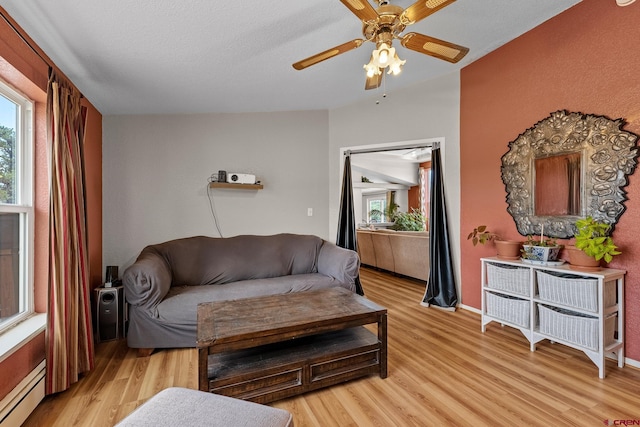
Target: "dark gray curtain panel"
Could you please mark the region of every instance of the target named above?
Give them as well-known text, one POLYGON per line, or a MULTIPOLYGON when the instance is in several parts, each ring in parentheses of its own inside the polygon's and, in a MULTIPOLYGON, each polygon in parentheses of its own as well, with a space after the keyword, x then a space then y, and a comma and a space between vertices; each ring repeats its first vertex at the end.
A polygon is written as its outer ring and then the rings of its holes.
MULTIPOLYGON (((349 154, 345 158, 339 216, 338 227, 336 242, 337 246, 356 251, 357 249, 356 226, 354 210, 354 205, 352 185, 351 163, 349 154)), ((358 275, 355 280, 356 292, 360 295, 365 295, 358 275)))
POLYGON ((430 241, 429 246, 430 268, 426 291, 423 300, 423 305, 432 305, 447 309, 455 309, 458 301, 448 229, 446 206, 442 173, 440 147, 432 149, 432 161, 429 224, 430 241))

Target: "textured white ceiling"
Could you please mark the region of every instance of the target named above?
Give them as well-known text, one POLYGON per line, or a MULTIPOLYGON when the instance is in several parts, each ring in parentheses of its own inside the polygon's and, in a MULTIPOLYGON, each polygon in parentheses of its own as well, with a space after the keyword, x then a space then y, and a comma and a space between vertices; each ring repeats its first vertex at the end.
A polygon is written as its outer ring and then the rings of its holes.
MULTIPOLYGON (((293 70, 292 63, 347 41, 361 37, 361 23, 339 0, 225 1, 201 0, 0 0, 1 5, 103 114, 131 114, 279 111, 333 108, 380 95, 373 91, 364 91, 364 66, 369 58, 374 43, 366 43, 361 47, 301 71, 293 70)), ((451 5, 407 29, 469 47, 471 52, 458 64, 452 64, 405 49, 396 41, 399 57, 408 60, 401 75, 386 79, 386 92, 452 72, 470 63, 575 4, 581 0, 459 0, 451 5)), ((407 8, 413 0, 392 0, 392 4, 407 8)))

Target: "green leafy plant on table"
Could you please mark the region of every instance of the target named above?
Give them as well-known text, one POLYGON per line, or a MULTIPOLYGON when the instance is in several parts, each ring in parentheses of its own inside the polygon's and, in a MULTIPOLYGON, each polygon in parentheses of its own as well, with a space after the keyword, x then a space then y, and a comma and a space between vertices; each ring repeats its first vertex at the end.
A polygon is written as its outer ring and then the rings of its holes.
POLYGON ((602 221, 594 220, 591 216, 586 218, 577 220, 575 224, 577 232, 574 236, 575 238, 575 247, 581 250, 598 261, 603 259, 607 263, 611 262, 613 256, 621 254, 610 235, 611 229, 611 225, 602 221))

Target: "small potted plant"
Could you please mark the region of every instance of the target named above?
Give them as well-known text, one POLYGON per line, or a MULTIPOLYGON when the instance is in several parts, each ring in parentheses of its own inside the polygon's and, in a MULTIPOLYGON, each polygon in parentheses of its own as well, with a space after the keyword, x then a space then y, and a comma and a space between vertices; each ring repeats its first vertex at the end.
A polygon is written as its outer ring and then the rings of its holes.
POLYGON ((567 246, 569 256, 570 268, 581 270, 598 270, 602 261, 606 263, 611 262, 613 256, 621 254, 610 235, 611 229, 610 224, 596 220, 591 217, 577 220, 575 224, 576 229, 575 238, 575 246, 567 246))
POLYGON ((518 241, 500 239, 499 235, 488 230, 486 225, 481 225, 473 229, 473 230, 468 236, 467 240, 471 240, 475 247, 478 243, 483 245, 493 241, 496 246, 498 258, 509 260, 516 260, 520 258, 519 256, 522 242, 518 241))
POLYGON ((543 225, 539 240, 534 237, 529 235, 523 245, 522 254, 522 258, 525 262, 542 263, 550 263, 557 262, 560 252, 563 246, 558 244, 555 238, 544 237, 544 227, 543 225))

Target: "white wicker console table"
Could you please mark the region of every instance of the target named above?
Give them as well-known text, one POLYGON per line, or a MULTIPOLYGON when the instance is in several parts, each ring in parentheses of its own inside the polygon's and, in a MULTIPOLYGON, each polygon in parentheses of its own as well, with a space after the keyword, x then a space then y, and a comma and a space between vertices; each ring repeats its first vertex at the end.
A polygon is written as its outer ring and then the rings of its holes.
POLYGON ((511 261, 494 258, 481 258, 482 268, 482 332, 486 332, 486 326, 492 321, 519 329, 529 341, 531 351, 535 351, 537 343, 545 339, 572 347, 584 352, 598 368, 600 378, 605 378, 605 357, 610 356, 616 359, 620 368, 624 366, 624 270, 606 269, 591 272, 572 270, 567 265, 555 266, 529 264, 519 260, 511 261))

